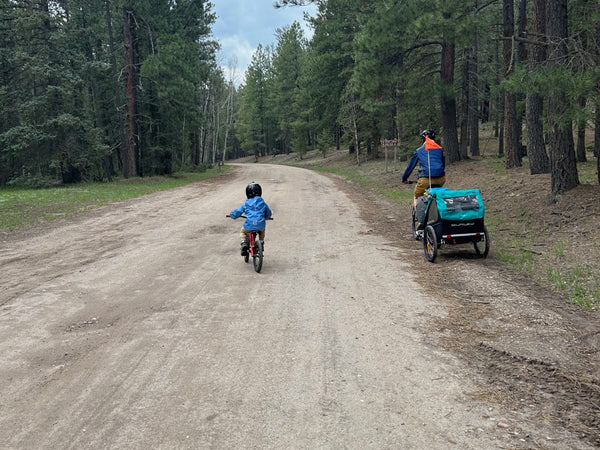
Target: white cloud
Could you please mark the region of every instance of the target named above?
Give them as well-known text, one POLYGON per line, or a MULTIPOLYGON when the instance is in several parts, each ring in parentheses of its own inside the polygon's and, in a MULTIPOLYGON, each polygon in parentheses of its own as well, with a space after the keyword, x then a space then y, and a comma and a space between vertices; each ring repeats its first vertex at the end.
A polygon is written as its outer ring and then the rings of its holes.
POLYGON ((228 78, 230 68, 235 68, 237 81, 236 79, 234 84, 239 85, 243 80, 245 71, 251 61, 255 49, 247 39, 238 35, 232 35, 220 39, 221 49, 218 56, 218 62, 220 66, 224 68, 224 73, 228 78))
MULTIPOLYGON (((221 49, 218 55, 218 61, 221 67, 227 67, 232 56, 237 56, 237 71, 239 80, 236 84, 243 82, 244 74, 259 43, 265 46, 276 43, 275 30, 289 25, 295 20, 302 24, 307 38, 312 34, 303 19, 304 11, 315 12, 316 10, 314 6, 306 8, 292 7, 277 9, 273 8, 273 0, 213 0, 214 6, 213 10, 218 16, 216 22, 213 26, 213 33, 215 37, 221 44, 221 49)), ((225 68, 224 73, 228 76, 229 71, 225 68)))

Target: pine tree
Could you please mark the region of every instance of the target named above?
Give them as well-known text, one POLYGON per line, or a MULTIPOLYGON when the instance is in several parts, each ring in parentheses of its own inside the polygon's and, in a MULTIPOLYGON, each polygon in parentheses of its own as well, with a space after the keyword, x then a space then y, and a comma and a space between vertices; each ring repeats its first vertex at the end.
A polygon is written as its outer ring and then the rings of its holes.
POLYGON ((272 71, 271 64, 271 51, 259 45, 246 72, 246 83, 241 89, 241 96, 243 103, 240 112, 240 119, 239 132, 243 149, 257 157, 266 154, 269 141, 268 107, 268 85, 272 71))
POLYGON ((568 76, 566 72, 568 53, 567 43, 568 33, 568 9, 567 0, 549 0, 547 14, 547 30, 550 40, 548 59, 548 65, 555 77, 554 88, 547 100, 548 106, 548 116, 550 140, 549 145, 549 155, 551 172, 551 194, 553 199, 573 188, 579 183, 573 143, 572 126, 571 121, 567 114, 569 103, 566 93, 565 84, 568 76))
POLYGON ((300 113, 297 102, 300 87, 301 65, 305 45, 302 31, 298 22, 294 22, 291 26, 277 30, 276 34, 278 42, 274 52, 272 61, 273 75, 270 94, 270 101, 271 111, 277 119, 279 129, 281 134, 280 139, 284 152, 289 153, 293 141, 302 149, 302 145, 298 145, 305 138, 294 134, 294 123, 298 120, 300 113))

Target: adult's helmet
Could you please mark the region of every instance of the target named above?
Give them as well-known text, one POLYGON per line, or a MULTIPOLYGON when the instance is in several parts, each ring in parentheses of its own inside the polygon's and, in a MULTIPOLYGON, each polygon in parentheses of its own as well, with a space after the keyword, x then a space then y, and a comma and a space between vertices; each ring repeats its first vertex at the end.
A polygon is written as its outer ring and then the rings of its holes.
POLYGON ((435 131, 430 129, 426 129, 422 131, 420 135, 424 140, 426 138, 424 137, 429 137, 431 139, 435 139, 435 131))
POLYGON ((252 182, 246 186, 246 195, 248 199, 258 196, 262 196, 262 189, 261 187, 258 183, 252 182))

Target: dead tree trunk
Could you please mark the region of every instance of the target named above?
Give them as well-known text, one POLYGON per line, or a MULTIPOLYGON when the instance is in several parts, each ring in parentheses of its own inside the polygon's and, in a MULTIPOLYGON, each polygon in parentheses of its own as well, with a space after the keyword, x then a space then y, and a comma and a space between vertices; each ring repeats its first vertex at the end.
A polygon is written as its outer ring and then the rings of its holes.
POLYGON ((219 128, 220 106, 219 108, 218 99, 215 92, 213 99, 213 131, 212 154, 212 165, 216 164, 216 156, 218 148, 219 128))
POLYGON ((201 165, 204 161, 205 150, 206 136, 206 120, 209 103, 210 97, 209 92, 207 92, 203 103, 202 114, 202 125, 199 131, 199 141, 196 152, 194 160, 194 165, 201 165))
POLYGON ((230 81, 229 92, 227 101, 226 122, 226 126, 224 140, 223 148, 222 161, 224 163, 226 159, 227 144, 229 131, 233 123, 234 99, 234 93, 233 76, 230 81))

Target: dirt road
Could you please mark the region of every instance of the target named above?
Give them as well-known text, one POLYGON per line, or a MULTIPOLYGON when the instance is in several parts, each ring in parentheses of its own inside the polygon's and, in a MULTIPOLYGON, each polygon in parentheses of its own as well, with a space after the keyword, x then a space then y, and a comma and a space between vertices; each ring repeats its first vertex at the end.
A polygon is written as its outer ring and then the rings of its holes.
POLYGON ((445 318, 449 311, 420 289, 398 249, 373 232, 360 218, 356 205, 331 179, 307 170, 281 166, 241 165, 224 177, 106 207, 74 221, 0 243, 0 427, 4 448, 358 448, 504 448, 520 442, 506 435, 499 406, 472 399, 472 375, 457 357, 433 344, 426 332, 432 321, 445 318), (268 224, 264 267, 259 275, 238 255, 238 233, 242 223, 224 217, 243 202, 244 185, 252 179, 260 183, 276 220, 268 224))

